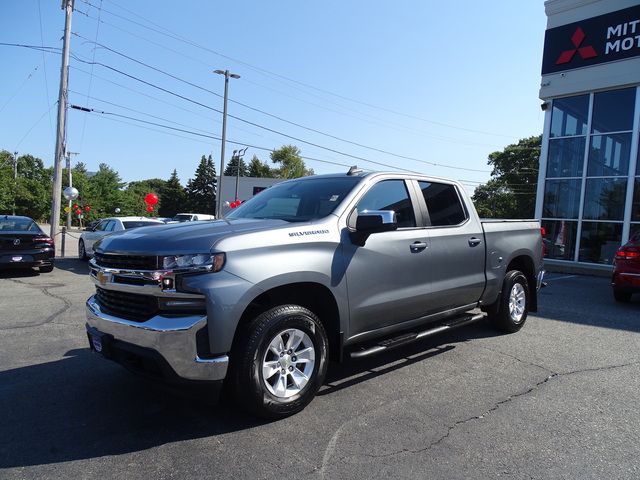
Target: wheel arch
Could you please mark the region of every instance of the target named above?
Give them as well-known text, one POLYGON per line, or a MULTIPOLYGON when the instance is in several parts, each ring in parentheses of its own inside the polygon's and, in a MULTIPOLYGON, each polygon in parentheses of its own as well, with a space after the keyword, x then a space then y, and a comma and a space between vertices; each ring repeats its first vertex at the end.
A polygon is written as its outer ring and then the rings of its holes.
POLYGON ((505 273, 514 270, 519 270, 524 274, 528 282, 529 296, 530 301, 528 310, 535 313, 537 310, 536 271, 534 261, 529 255, 519 255, 510 260, 505 273))
POLYGON ((320 320, 325 328, 329 342, 329 359, 334 360, 340 360, 342 353, 342 335, 339 309, 338 304, 332 292, 324 285, 314 282, 295 282, 274 287, 261 293, 250 302, 243 312, 237 326, 233 341, 233 346, 237 344, 240 335, 246 330, 246 326, 255 318, 262 313, 276 306, 288 304, 293 304, 301 306, 313 312, 320 320))

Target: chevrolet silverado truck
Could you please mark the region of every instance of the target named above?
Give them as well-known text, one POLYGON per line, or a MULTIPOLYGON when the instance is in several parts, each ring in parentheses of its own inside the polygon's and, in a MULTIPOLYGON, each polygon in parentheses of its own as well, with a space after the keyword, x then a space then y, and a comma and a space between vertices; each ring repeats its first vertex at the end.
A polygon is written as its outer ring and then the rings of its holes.
POLYGON ((311 401, 323 383, 329 360, 342 361, 345 357, 360 358, 486 318, 501 331, 514 332, 523 327, 529 311, 537 311, 537 293, 543 279, 541 230, 538 220, 480 220, 465 190, 456 181, 411 174, 363 172, 353 166, 348 173, 314 176, 277 183, 240 206, 221 220, 148 227, 115 233, 97 242, 89 274, 97 290, 86 302, 87 332, 91 349, 137 373, 175 382, 203 382, 229 390, 237 403, 255 415, 277 419, 298 412, 311 401))

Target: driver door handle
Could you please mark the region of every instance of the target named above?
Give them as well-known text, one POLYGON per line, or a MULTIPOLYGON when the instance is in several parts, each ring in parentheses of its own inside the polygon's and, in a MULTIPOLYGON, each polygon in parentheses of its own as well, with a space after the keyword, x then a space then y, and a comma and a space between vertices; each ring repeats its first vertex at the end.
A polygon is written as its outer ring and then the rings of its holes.
POLYGON ((410 249, 412 253, 416 253, 426 249, 427 247, 427 243, 423 242, 416 241, 410 245, 410 249))
POLYGON ((482 240, 475 237, 472 237, 468 240, 469 246, 474 247, 480 244, 482 240))

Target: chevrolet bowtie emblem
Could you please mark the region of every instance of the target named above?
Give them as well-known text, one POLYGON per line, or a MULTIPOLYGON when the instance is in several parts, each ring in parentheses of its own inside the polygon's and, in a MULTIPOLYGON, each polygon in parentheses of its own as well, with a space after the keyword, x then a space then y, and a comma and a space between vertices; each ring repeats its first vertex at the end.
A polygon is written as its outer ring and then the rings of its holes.
POLYGON ((96 276, 96 277, 98 281, 101 285, 105 285, 109 280, 110 276, 111 275, 102 271, 99 271, 96 276))

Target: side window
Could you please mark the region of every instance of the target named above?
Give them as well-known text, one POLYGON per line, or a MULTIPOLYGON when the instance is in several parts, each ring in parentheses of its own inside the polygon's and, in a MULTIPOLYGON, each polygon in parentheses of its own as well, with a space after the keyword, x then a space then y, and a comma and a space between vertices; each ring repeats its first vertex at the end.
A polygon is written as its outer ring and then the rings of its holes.
POLYGON ((395 212, 399 228, 416 227, 416 221, 413 207, 404 180, 385 180, 376 184, 361 198, 356 207, 358 212, 363 212, 375 210, 391 210, 395 212))
POLYGON ((429 214, 432 226, 442 226, 457 225, 463 222, 467 217, 459 196, 454 185, 420 181, 419 186, 422 192, 429 214))
POLYGON ((108 222, 108 221, 104 220, 106 221, 102 221, 96 226, 95 231, 104 231, 106 226, 107 226, 108 222))
POLYGON ((108 222, 104 229, 106 231, 113 231, 115 226, 115 221, 112 220, 108 222))

